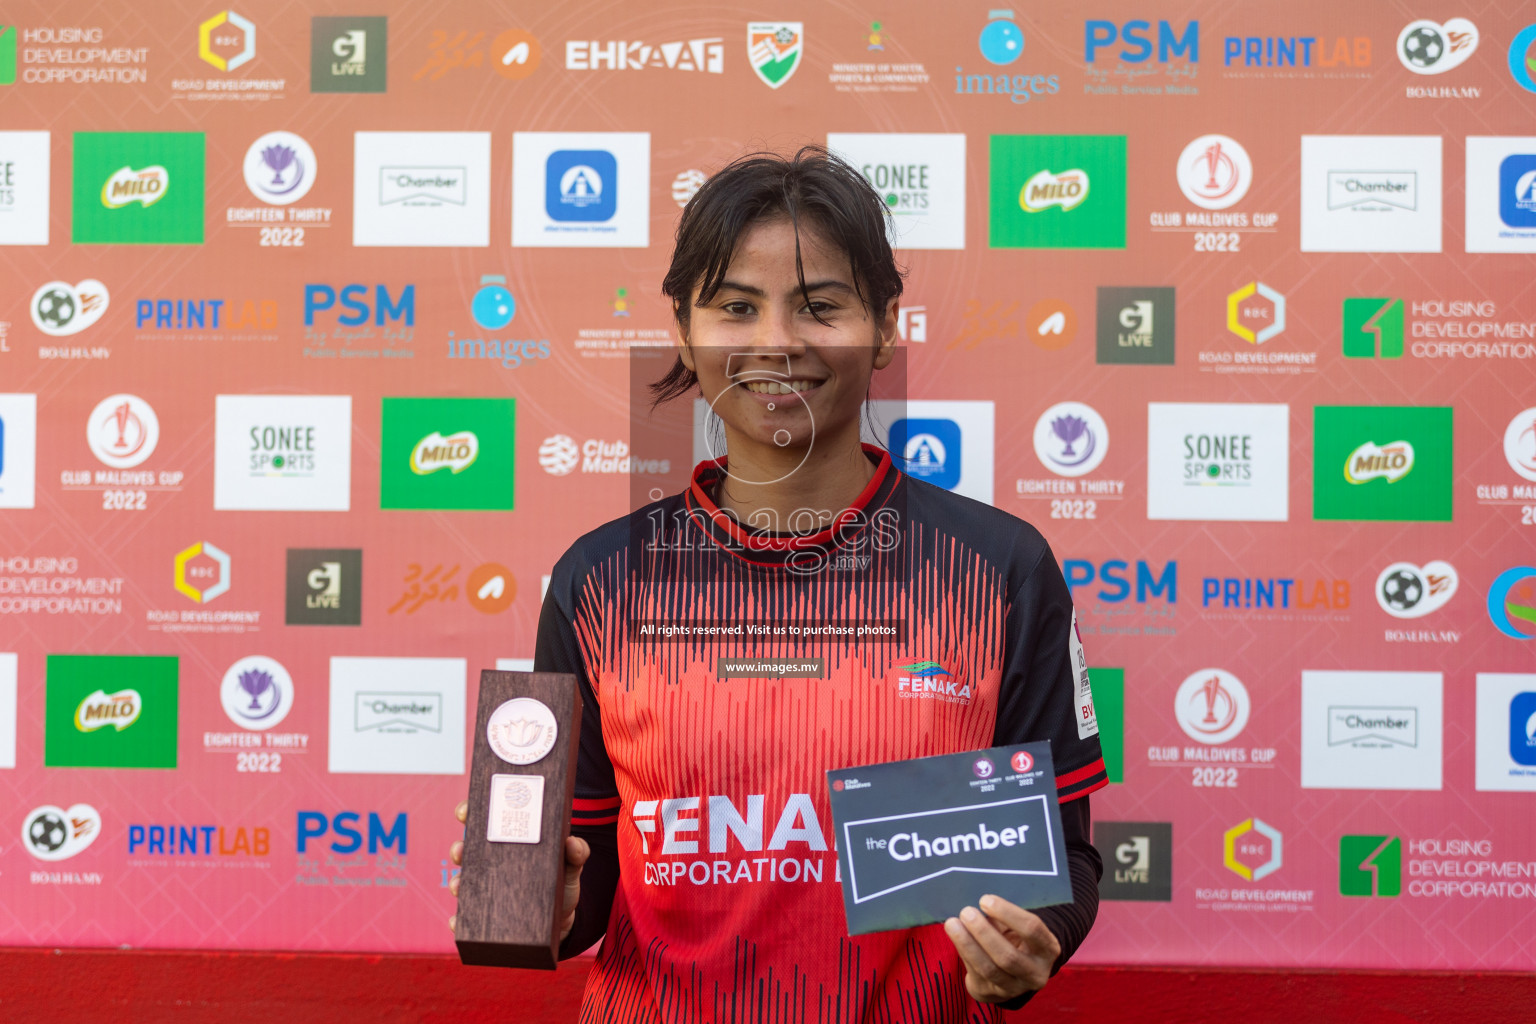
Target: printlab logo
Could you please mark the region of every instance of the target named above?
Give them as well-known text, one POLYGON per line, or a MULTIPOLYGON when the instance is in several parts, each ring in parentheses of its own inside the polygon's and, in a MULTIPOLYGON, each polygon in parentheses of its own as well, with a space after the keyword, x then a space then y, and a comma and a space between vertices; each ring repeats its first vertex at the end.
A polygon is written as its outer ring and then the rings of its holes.
POLYGON ((1487 610, 1491 621, 1504 636, 1519 640, 1536 639, 1536 568, 1528 566, 1517 566, 1504 571, 1492 582, 1487 597, 1487 610))
POLYGON ((1253 181, 1253 169, 1251 159, 1242 145, 1232 138, 1222 135, 1212 134, 1198 137, 1187 145, 1180 155, 1176 170, 1178 184, 1185 197, 1196 206, 1208 210, 1224 210, 1241 201, 1247 193, 1253 181))
POLYGON ((1450 407, 1318 406, 1314 410, 1314 466, 1313 517, 1320 520, 1450 521, 1452 517, 1452 443, 1453 411, 1450 407))
POLYGON ((1474 24, 1465 18, 1452 18, 1442 24, 1428 19, 1421 19, 1410 22, 1401 30, 1397 40, 1397 54, 1403 66, 1413 73, 1421 75, 1437 75, 1453 69, 1466 62, 1476 50, 1479 42, 1479 34, 1474 24))
POLYGON ((1096 821, 1093 825, 1093 841, 1106 867, 1098 887, 1101 899, 1170 902, 1172 897, 1172 824, 1167 822, 1136 822, 1096 821))
POLYGON ((1281 831, 1254 816, 1224 831, 1223 862, 1227 868, 1246 880, 1258 881, 1272 874, 1283 866, 1283 835, 1281 831))
POLYGON ((1343 354, 1346 358, 1402 358, 1404 350, 1404 303, 1400 298, 1348 297, 1343 300, 1341 333, 1343 354))
POLYGON ((60 861, 73 857, 88 848, 100 835, 102 822, 100 813, 90 804, 79 803, 66 808, 46 805, 33 809, 23 820, 21 835, 24 846, 33 857, 45 861, 60 861))
POLYGON ((72 242, 94 244, 202 244, 204 239, 204 134, 190 132, 76 132, 74 138, 72 205, 72 242))
POLYGON ((1175 695, 1175 714, 1180 727, 1190 738, 1207 745, 1223 744, 1237 737, 1247 725, 1251 710, 1251 703, 1247 689, 1241 681, 1229 672, 1219 669, 1202 669, 1188 676, 1175 695))
POLYGON ((1376 581, 1376 597, 1382 609, 1394 617, 1407 619, 1423 617, 1443 607, 1456 593, 1459 581, 1458 573, 1448 562, 1432 560, 1421 567, 1409 562, 1392 563, 1382 570, 1376 581))
POLYGON ((484 132, 387 132, 361 131, 354 134, 354 246, 485 246, 489 245, 490 135, 484 132))
POLYGON ((361 549, 287 549, 285 623, 289 625, 329 625, 358 626, 361 621, 361 549))
POLYGON ((1123 249, 1126 245, 1126 136, 1058 135, 995 135, 990 137, 989 246, 995 248, 1123 249))
POLYGON ((387 509, 463 509, 508 510, 513 509, 514 475, 515 399, 397 398, 383 398, 381 507, 387 509))
MULTIPOLYGON (((0 131, 0 245, 46 245, 49 241, 50 180, 50 133, 46 131, 0 131)), ((16 32, 15 26, 0 27, 0 84, 4 84, 6 39, 10 42, 13 57, 16 32)))
POLYGON ((1175 288, 1169 287, 1126 288, 1100 286, 1097 291, 1097 336, 1096 361, 1100 364, 1172 365, 1175 361, 1175 288))
POLYGON ((387 17, 313 17, 311 44, 311 93, 384 93, 387 86, 387 17))
POLYGON ((466 662, 462 659, 333 657, 330 665, 329 770, 334 773, 426 774, 461 774, 465 767, 466 662))
POLYGON ((196 603, 208 603, 230 590, 232 561, 229 554, 209 542, 197 542, 177 553, 174 560, 174 585, 176 590, 196 603))
POLYGON ((1335 136, 1303 135, 1301 157, 1301 249, 1305 252, 1441 252, 1441 138, 1437 136, 1335 136))
POLYGON ((295 694, 292 678, 282 664, 269 657, 253 655, 239 660, 226 671, 221 684, 220 697, 225 712, 232 722, 245 729, 261 731, 273 728, 283 720, 291 710, 295 694))
POLYGON ((1097 411, 1084 403, 1068 401, 1056 404, 1045 411, 1037 421, 1034 432, 1034 447, 1039 461, 1048 469, 1060 476, 1077 477, 1090 473, 1100 465, 1108 451, 1109 433, 1106 423, 1097 411))
POLYGON ((747 47, 749 63, 754 73, 761 82, 773 89, 778 89, 794 75, 802 61, 804 45, 804 30, 802 22, 752 22, 747 25, 747 47))
POLYGON ((94 279, 85 279, 73 284, 62 280, 49 281, 38 288, 33 296, 29 307, 34 325, 45 334, 54 337, 64 337, 79 333, 99 321, 109 307, 110 297, 108 290, 102 282, 94 279))
POLYGON ((292 204, 307 195, 314 183, 317 170, 317 162, 314 152, 305 139, 288 131, 273 131, 260 136, 248 149, 243 164, 244 179, 248 188, 255 197, 271 205, 284 206, 292 204))
POLYGON ((1330 671, 1308 670, 1302 672, 1301 785, 1310 789, 1397 790, 1437 791, 1442 788, 1443 675, 1433 672, 1330 671))
POLYGON ((1402 859, 1401 840, 1398 836, 1376 835, 1344 835, 1340 837, 1339 854, 1340 869, 1339 880, 1339 891, 1342 896, 1357 897, 1396 897, 1402 893, 1402 859))
MULTIPOLYGON (((35 394, 0 394, 0 508, 33 508, 35 504, 36 462, 36 416, 37 398, 35 394)), ((6 656, 0 654, 0 669, 6 656)), ((0 719, 4 719, 4 711, 0 708, 0 719)))
POLYGON ((1507 56, 1509 70, 1517 83, 1527 91, 1536 93, 1536 24, 1524 27, 1511 41, 1507 56))
POLYGON ((1469 136, 1466 141, 1466 251, 1471 252, 1536 252, 1536 136, 1469 136))
POLYGON ((859 170, 880 195, 892 216, 892 245, 902 249, 961 249, 965 248, 966 150, 964 134, 920 134, 828 133, 827 146, 859 170))
POLYGON ((645 247, 649 241, 649 174, 650 146, 649 133, 518 132, 513 138, 513 244, 518 246, 645 247))
POLYGON ((226 10, 217 13, 199 24, 199 57, 214 68, 226 72, 235 70, 250 62, 256 55, 256 27, 251 21, 232 10, 226 10))
POLYGON ((146 461, 156 449, 160 434, 158 419, 152 407, 141 398, 130 394, 116 394, 103 399, 93 410, 87 421, 87 439, 92 452, 103 464, 115 469, 133 468, 146 461))
POLYGON ((138 656, 51 655, 47 656, 44 761, 46 767, 175 768, 177 763, 178 685, 178 659, 174 657, 138 656))
POLYGON ((1261 345, 1285 330, 1286 301, 1284 295, 1264 283, 1255 281, 1249 283, 1229 294, 1227 301, 1227 329, 1250 344, 1261 345))

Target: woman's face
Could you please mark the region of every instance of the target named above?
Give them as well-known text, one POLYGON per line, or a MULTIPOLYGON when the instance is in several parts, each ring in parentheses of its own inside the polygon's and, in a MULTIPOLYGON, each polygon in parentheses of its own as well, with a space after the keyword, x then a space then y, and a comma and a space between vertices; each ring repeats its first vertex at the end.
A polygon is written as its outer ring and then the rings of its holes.
POLYGON ((856 440, 860 411, 873 370, 889 364, 895 350, 897 307, 894 297, 878 319, 872 316, 859 297, 847 255, 825 242, 819 232, 802 223, 800 239, 805 291, 801 289, 795 263, 795 230, 789 219, 781 217, 752 224, 739 238, 720 289, 706 304, 694 302, 681 359, 698 377, 702 395, 724 422, 733 454, 742 443, 803 451, 819 438, 845 445, 850 431, 856 440))

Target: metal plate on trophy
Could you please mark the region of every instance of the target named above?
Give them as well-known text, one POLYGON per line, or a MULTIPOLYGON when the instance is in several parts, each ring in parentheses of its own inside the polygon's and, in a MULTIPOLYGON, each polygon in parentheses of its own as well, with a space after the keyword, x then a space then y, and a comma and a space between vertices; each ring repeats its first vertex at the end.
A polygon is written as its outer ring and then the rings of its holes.
POLYGON ((469 793, 455 938, 463 964, 548 969, 556 967, 564 886, 564 841, 569 831, 582 705, 575 675, 570 674, 482 671, 471 759, 469 793))

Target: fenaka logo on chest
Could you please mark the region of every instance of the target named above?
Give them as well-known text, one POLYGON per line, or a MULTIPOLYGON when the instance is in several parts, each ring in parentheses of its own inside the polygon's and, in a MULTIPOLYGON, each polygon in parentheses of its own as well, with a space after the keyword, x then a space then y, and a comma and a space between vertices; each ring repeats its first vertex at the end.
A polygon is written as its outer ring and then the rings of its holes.
POLYGON ((924 660, 899 665, 891 672, 898 694, 901 698, 935 699, 950 703, 969 705, 973 695, 971 684, 958 678, 938 662, 930 660, 924 660))

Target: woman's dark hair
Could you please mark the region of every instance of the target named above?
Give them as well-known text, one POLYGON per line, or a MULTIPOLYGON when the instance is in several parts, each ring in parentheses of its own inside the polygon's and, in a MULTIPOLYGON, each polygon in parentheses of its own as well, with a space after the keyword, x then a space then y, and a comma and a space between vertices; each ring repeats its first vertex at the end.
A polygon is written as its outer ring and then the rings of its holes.
MULTIPOLYGON (((875 317, 902 291, 902 279, 889 242, 888 227, 890 215, 883 200, 857 170, 822 147, 807 144, 791 158, 765 151, 742 156, 709 178, 683 210, 671 263, 661 289, 671 300, 678 327, 687 335, 695 286, 701 303, 710 301, 721 286, 738 239, 747 228, 758 221, 784 216, 792 220, 796 239, 796 269, 803 294, 806 290, 800 243, 802 220, 826 241, 848 256, 857 295, 875 317)), ((697 377, 679 358, 665 376, 650 385, 655 405, 682 396, 697 385, 697 377)))

